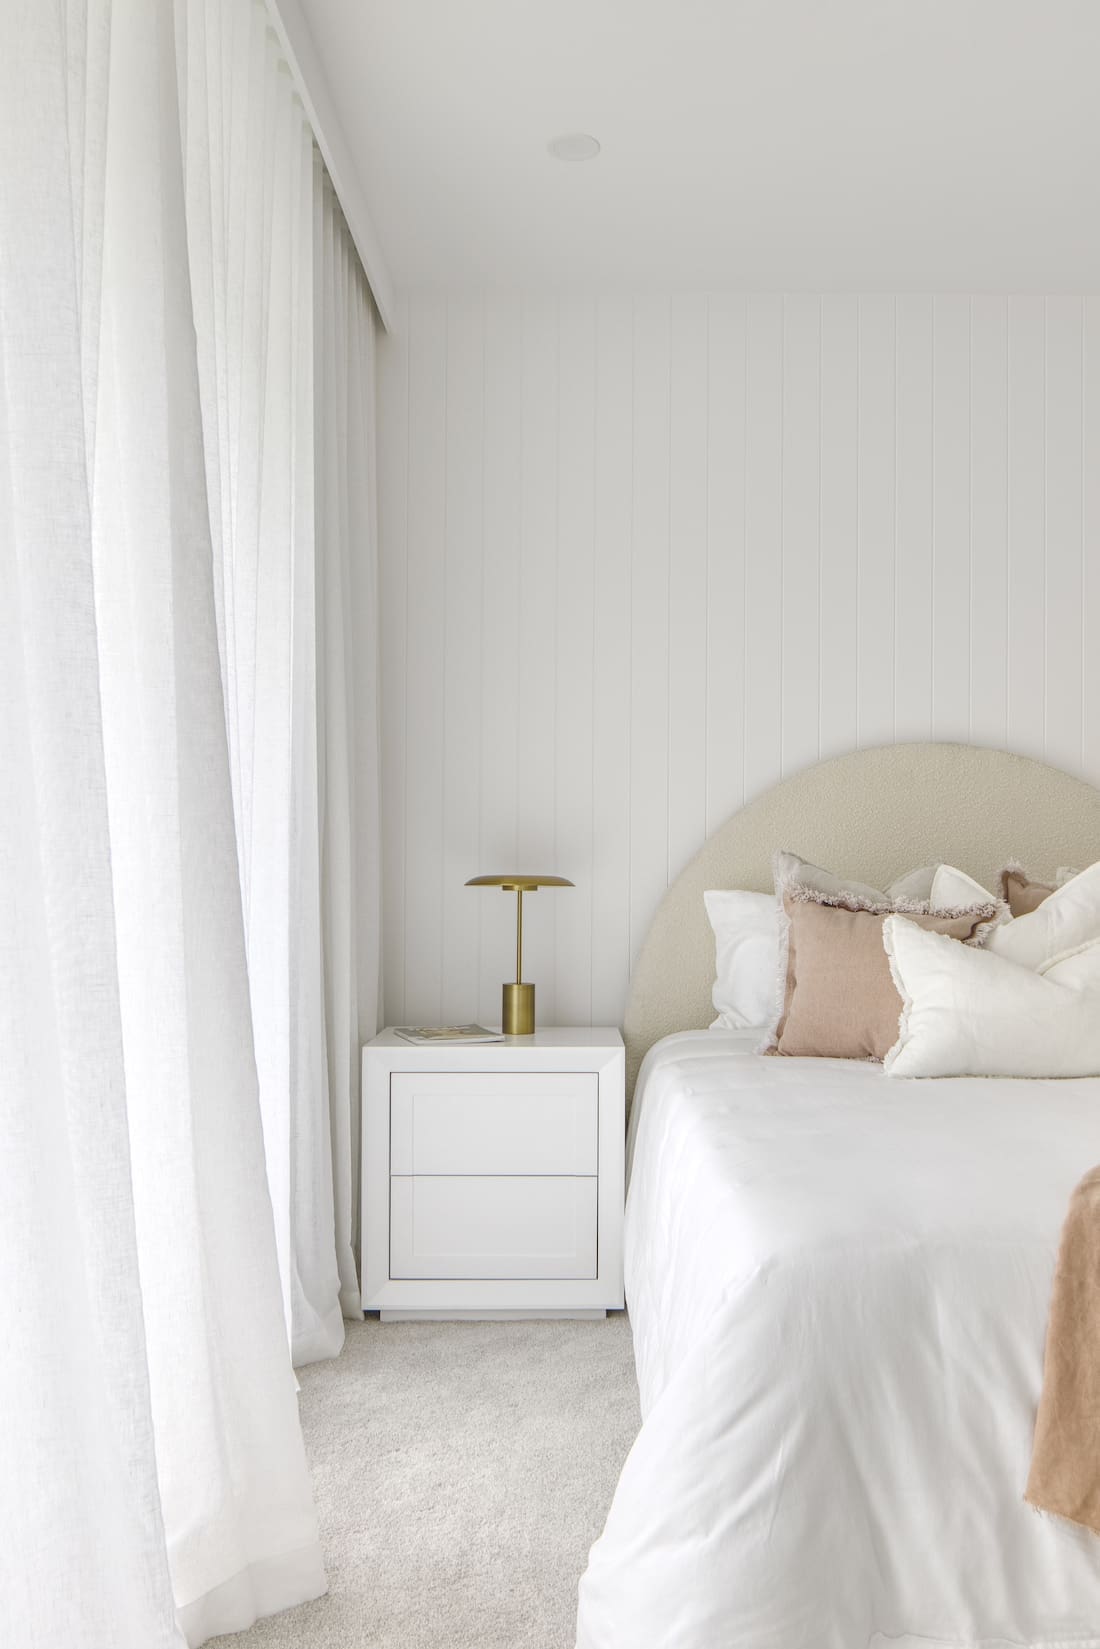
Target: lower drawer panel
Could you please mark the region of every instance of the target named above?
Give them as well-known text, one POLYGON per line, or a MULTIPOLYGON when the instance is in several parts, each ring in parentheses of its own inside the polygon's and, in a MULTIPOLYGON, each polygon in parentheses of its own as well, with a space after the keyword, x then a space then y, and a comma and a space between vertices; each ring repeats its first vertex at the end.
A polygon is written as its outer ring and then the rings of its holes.
POLYGON ((407 1176, 391 1177, 390 1277, 394 1279, 438 1278, 443 1279, 594 1279, 597 1274, 597 1177, 551 1176, 407 1176))

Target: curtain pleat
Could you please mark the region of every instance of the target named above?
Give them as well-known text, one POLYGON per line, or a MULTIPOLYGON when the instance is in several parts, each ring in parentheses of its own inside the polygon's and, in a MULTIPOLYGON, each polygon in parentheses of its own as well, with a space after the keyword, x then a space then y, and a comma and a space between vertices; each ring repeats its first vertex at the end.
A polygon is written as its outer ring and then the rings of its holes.
POLYGON ((376 1029, 376 996, 363 1014, 359 970, 377 978, 378 923, 361 928, 360 869, 371 888, 378 879, 377 734, 360 735, 358 710, 377 720, 376 690, 355 673, 369 676, 377 661, 374 490, 367 444, 373 437, 373 312, 367 285, 261 0, 175 0, 189 42, 184 66, 188 251, 193 281, 219 644, 261 1112, 286 1320, 296 1364, 336 1354, 343 1343, 343 1316, 361 1312, 355 1261, 359 1044, 376 1029))
POLYGON ((318 600, 318 689, 322 735, 319 772, 325 996, 336 1242, 342 1308, 348 1316, 361 1310, 354 1254, 358 1227, 359 1057, 361 1043, 376 1032, 380 1013, 379 947, 362 943, 361 935, 380 934, 380 855, 378 648, 374 640, 378 601, 377 540, 372 452, 374 441, 374 314, 363 274, 330 182, 319 175, 317 247, 317 449, 319 456, 317 515, 322 578, 318 600))
POLYGON ((0 245, 0 955, 0 1283, 7 1331, 0 1367, 0 1543, 4 1553, 2 1637, 14 1645, 87 1645, 93 1649, 180 1649, 159 1499, 134 1212, 114 918, 93 573, 90 480, 94 460, 99 299, 98 228, 106 170, 104 123, 110 43, 105 6, 47 6, 21 0, 7 9, 0 61, 0 138, 5 158, 0 245))

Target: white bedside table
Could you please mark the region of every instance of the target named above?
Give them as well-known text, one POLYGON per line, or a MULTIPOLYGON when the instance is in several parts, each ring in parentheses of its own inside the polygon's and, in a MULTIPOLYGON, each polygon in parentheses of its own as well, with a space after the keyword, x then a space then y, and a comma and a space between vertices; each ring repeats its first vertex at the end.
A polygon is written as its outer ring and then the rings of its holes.
POLYGON ((491 1044, 416 1046, 387 1030, 363 1048, 362 1207, 363 1305, 386 1320, 422 1317, 600 1316, 623 1305, 622 1246, 624 1187, 624 1047, 617 1028, 553 1028, 491 1044))

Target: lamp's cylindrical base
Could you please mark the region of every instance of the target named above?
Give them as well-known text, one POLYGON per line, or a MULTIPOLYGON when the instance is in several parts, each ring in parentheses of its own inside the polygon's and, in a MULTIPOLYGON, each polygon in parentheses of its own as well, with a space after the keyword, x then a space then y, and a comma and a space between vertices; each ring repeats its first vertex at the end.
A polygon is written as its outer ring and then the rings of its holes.
POLYGON ((502 1008, 502 1030, 505 1035, 529 1035, 535 1032, 535 985, 528 983, 505 983, 503 987, 502 1008))

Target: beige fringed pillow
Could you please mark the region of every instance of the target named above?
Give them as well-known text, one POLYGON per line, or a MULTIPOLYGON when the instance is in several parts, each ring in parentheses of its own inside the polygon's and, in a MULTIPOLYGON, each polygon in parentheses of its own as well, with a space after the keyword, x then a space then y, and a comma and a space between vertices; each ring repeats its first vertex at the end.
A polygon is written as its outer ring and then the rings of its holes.
POLYGON ((1018 862, 1013 861, 1006 865, 1001 873, 1001 885, 1002 897, 1007 903, 1013 918, 1031 914, 1055 891, 1079 874, 1076 870, 1064 867, 1057 870, 1054 883, 1047 883, 1031 878, 1018 862))
POLYGON ((903 901, 927 901, 931 899, 937 873, 945 868, 937 861, 906 873, 882 890, 848 877, 842 877, 803 858, 790 850, 780 849, 773 855, 773 874, 776 893, 781 898, 786 889, 793 886, 809 889, 827 898, 893 908, 903 901))
POLYGON ((965 943, 980 945, 1003 912, 996 901, 969 909, 935 912, 919 907, 909 909, 880 905, 862 909, 807 888, 789 888, 782 898, 788 926, 786 994, 772 1052, 789 1056, 882 1060, 897 1040, 902 1003, 893 980, 883 941, 883 925, 887 914, 901 914, 919 926, 965 943))

